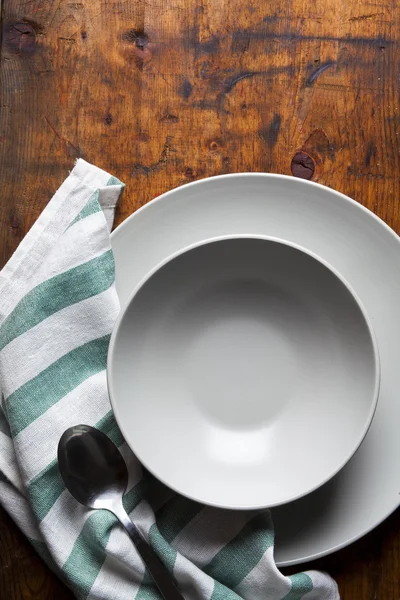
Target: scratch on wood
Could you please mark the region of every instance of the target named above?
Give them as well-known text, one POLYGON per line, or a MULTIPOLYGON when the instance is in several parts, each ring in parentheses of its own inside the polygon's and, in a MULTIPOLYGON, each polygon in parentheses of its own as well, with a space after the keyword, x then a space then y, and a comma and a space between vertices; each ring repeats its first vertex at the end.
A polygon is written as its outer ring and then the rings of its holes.
POLYGON ((162 150, 160 157, 157 162, 152 164, 148 166, 140 164, 135 165, 132 170, 131 175, 132 177, 142 172, 147 176, 151 173, 158 171, 160 169, 168 162, 170 153, 172 152, 170 144, 170 137, 167 137, 162 150))
POLYGON ((170 113, 168 113, 161 117, 160 122, 178 123, 179 121, 179 117, 170 113))
POLYGON ((44 115, 44 120, 45 120, 47 124, 53 132, 55 136, 59 139, 66 145, 67 149, 69 155, 78 156, 82 155, 81 154, 80 149, 76 146, 74 145, 61 135, 55 128, 51 123, 48 118, 44 115))
MULTIPOLYGON (((377 173, 366 172, 360 172, 355 170, 351 167, 348 167, 347 170, 348 175, 355 176, 353 177, 360 178, 365 178, 371 180, 377 180, 388 179, 385 175, 377 173)), ((391 179, 390 176, 389 179, 391 179)))
POLYGON ((244 53, 248 51, 250 45, 251 39, 250 35, 246 36, 232 36, 231 51, 233 53, 244 53))
POLYGON ((248 78, 264 74, 260 71, 253 72, 247 71, 248 72, 243 72, 230 78, 224 81, 223 85, 224 93, 226 94, 230 93, 235 86, 241 81, 248 78))
POLYGON ((380 16, 385 16, 385 13, 383 12, 376 12, 378 13, 373 13, 364 15, 356 16, 349 18, 349 22, 360 21, 370 20, 380 16))
POLYGON ((223 94, 229 94, 239 82, 245 79, 257 76, 272 77, 286 72, 289 76, 293 76, 294 68, 292 64, 287 66, 277 67, 273 67, 267 70, 263 71, 245 71, 231 77, 225 80, 222 85, 223 89, 223 94))
MULTIPOLYGON (((294 70, 293 64, 288 66, 274 67, 264 71, 244 71, 217 83, 222 86, 222 91, 217 94, 215 105, 211 104, 206 108, 216 108, 218 112, 226 112, 224 106, 226 97, 235 87, 238 83, 246 79, 258 76, 269 78, 285 73, 289 76, 293 76, 294 70)), ((202 104, 201 108, 205 108, 206 106, 202 104)))
POLYGON ((306 82, 307 86, 313 85, 318 78, 319 77, 328 69, 336 64, 335 61, 329 61, 319 66, 316 70, 311 73, 306 82))

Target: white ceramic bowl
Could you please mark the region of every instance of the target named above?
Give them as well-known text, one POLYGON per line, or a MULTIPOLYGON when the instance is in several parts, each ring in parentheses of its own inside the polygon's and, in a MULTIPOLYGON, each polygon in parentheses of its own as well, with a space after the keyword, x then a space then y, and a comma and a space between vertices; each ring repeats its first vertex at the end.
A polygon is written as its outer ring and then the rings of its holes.
POLYGON ((369 427, 376 407, 380 376, 378 352, 370 322, 361 304, 343 278, 326 263, 303 248, 279 239, 245 235, 207 240, 173 256, 150 273, 135 290, 118 318, 111 340, 107 367, 110 396, 117 422, 128 444, 148 470, 174 490, 200 502, 225 508, 250 509, 277 505, 291 501, 316 489, 339 471, 358 448, 369 427))

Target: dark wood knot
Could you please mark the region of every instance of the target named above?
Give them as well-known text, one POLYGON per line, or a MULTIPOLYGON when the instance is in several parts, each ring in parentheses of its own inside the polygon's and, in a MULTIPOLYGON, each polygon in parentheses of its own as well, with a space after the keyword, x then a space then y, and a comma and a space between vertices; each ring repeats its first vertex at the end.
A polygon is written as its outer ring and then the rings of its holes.
POLYGON ((313 160, 309 155, 302 151, 296 153, 292 160, 291 165, 291 171, 293 176, 309 180, 313 177, 315 170, 315 164, 313 160))
POLYGON ((38 29, 39 29, 37 25, 33 23, 25 21, 13 21, 5 23, 3 31, 4 41, 4 45, 11 51, 18 54, 25 54, 25 55, 34 53, 36 48, 36 38, 38 29))

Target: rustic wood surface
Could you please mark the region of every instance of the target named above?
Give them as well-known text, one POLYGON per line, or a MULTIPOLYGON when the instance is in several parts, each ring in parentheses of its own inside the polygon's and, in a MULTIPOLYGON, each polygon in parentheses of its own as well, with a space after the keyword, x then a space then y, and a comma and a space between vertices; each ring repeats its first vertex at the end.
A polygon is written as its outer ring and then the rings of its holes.
MULTIPOLYGON (((80 156, 113 173, 127 184, 118 213, 118 222, 158 194, 192 180, 222 173, 244 171, 270 171, 310 178, 344 192, 375 212, 400 234, 399 195, 400 4, 386 0, 363 0, 347 3, 330 0, 235 0, 107 0, 2 0, 0 150, 1 182, 0 223, 0 263, 4 264, 70 170, 76 157, 80 156)), ((327 569, 338 579, 343 600, 400 600, 400 519, 398 511, 374 532, 351 547, 307 567, 327 569)), ((10 599, 72 599, 72 595, 43 564, 8 517, 0 513, 0 597, 10 599)))

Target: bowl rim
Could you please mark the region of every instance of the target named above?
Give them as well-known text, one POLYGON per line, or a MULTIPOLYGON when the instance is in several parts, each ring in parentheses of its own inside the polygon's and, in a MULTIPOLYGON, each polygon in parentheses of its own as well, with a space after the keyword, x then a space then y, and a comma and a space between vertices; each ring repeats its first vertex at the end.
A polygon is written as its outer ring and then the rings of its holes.
POLYGON ((215 236, 187 245, 162 260, 145 275, 134 288, 126 301, 121 307, 112 331, 107 356, 106 375, 108 392, 113 413, 124 439, 141 464, 155 477, 162 483, 175 492, 189 499, 211 507, 233 510, 257 510, 276 507, 295 501, 313 492, 324 485, 339 473, 355 454, 361 445, 368 432, 375 414, 379 397, 381 378, 381 366, 378 345, 375 332, 370 317, 361 300, 351 284, 342 276, 340 272, 327 261, 312 251, 303 246, 280 237, 246 233, 215 236), (129 439, 129 434, 119 413, 113 382, 112 366, 118 335, 126 312, 138 293, 155 274, 168 264, 184 254, 203 246, 219 242, 240 239, 251 239, 276 243, 290 247, 307 255, 321 264, 331 272, 347 290, 354 300, 363 317, 368 333, 373 352, 374 374, 374 387, 370 409, 362 430, 351 452, 336 469, 319 483, 292 497, 269 504, 262 503, 246 504, 223 504, 191 495, 173 486, 161 475, 154 471, 134 448, 129 439))

